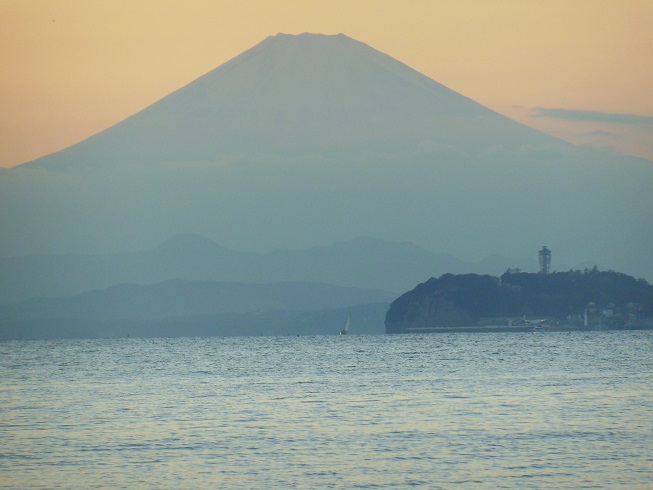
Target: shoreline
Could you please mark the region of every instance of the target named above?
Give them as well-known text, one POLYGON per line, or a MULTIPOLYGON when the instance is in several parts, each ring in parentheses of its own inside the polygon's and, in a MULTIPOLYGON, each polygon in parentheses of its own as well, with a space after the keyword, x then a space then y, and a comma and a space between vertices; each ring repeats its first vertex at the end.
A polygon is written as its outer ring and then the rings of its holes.
POLYGON ((390 329, 386 328, 386 334, 433 333, 454 333, 458 332, 471 333, 491 333, 514 332, 558 332, 619 331, 642 330, 653 330, 653 323, 645 323, 618 327, 604 328, 600 328, 593 326, 550 326, 539 328, 535 328, 531 326, 486 325, 482 326, 474 325, 470 326, 452 327, 406 327, 395 329, 390 329))

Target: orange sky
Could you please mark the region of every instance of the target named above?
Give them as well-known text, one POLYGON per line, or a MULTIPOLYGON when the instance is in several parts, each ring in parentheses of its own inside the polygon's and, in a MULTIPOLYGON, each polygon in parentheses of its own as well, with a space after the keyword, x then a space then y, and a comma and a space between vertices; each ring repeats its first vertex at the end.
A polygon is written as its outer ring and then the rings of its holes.
POLYGON ((10 167, 66 147, 116 123, 258 43, 270 34, 312 32, 331 34, 342 32, 390 55, 451 88, 499 112, 574 142, 609 146, 653 160, 653 1, 647 0, 409 0, 0 0, 0 166, 10 167))

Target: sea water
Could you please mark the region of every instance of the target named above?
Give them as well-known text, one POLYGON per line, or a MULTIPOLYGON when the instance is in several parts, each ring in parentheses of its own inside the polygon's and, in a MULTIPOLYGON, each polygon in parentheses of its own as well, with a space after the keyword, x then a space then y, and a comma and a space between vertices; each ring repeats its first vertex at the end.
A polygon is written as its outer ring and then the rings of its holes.
POLYGON ((413 486, 432 488, 653 488, 653 331, 627 332, 464 334, 369 336, 275 337, 22 341, 0 342, 0 488, 402 488, 413 486))

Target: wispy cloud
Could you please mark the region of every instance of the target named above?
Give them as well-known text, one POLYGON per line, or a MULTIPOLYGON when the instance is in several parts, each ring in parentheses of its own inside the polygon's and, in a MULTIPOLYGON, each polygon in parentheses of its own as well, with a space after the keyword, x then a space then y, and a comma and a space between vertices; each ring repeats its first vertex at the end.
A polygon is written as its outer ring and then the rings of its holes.
POLYGON ((593 111, 575 110, 555 108, 545 108, 539 107, 532 110, 533 117, 542 117, 566 120, 570 121, 597 122, 626 125, 653 125, 653 116, 646 116, 634 114, 613 113, 593 111))
POLYGON ((598 131, 592 131, 579 134, 582 137, 603 139, 615 141, 619 141, 624 139, 624 135, 620 133, 608 131, 596 130, 598 131))

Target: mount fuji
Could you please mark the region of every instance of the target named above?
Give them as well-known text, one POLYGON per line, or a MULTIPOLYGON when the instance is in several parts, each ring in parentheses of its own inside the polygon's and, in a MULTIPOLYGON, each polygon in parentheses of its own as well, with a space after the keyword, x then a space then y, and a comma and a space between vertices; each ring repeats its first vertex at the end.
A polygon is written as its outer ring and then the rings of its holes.
POLYGON ((101 166, 178 164, 182 162, 204 162, 219 163, 227 157, 268 160, 272 158, 315 157, 347 161, 379 155, 413 153, 419 148, 446 147, 472 154, 497 146, 516 148, 526 145, 561 145, 560 141, 514 122, 468 99, 370 47, 341 34, 334 36, 304 34, 297 36, 279 34, 269 38, 237 57, 119 124, 63 152, 26 164, 30 167, 84 169, 101 166))
POLYGON ((149 249, 179 233, 200 233, 233 250, 266 252, 274 249, 310 247, 363 235, 416 244, 431 250, 452 253, 465 260, 476 260, 493 253, 509 256, 533 255, 545 243, 562 263, 592 262, 639 276, 653 277, 653 191, 653 162, 573 145, 506 118, 363 43, 342 35, 278 35, 269 37, 242 54, 118 124, 60 152, 0 172, 0 255, 83 253, 112 253, 149 249))

